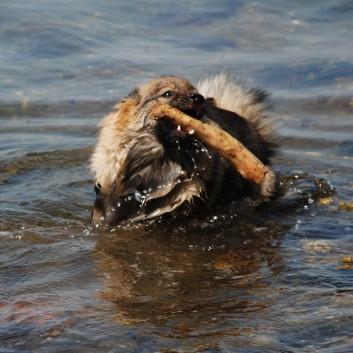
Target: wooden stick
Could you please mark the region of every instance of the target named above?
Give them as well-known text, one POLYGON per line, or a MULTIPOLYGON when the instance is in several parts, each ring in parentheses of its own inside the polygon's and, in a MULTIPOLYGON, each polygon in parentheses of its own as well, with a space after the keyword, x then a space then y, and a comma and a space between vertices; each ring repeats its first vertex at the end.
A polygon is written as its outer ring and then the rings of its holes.
POLYGON ((276 175, 270 168, 266 166, 241 143, 225 131, 213 125, 208 124, 193 118, 174 108, 164 105, 160 105, 153 110, 152 114, 156 119, 165 118, 177 125, 179 125, 189 132, 193 130, 196 137, 202 140, 236 168, 237 171, 246 179, 254 182, 260 186, 260 191, 263 196, 271 196, 275 190, 276 175))

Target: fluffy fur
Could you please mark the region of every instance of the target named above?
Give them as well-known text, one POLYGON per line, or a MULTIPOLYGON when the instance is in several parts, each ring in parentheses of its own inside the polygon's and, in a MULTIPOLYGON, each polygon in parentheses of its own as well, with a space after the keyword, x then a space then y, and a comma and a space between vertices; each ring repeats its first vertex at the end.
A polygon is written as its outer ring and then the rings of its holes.
POLYGON ((226 74, 222 73, 202 79, 195 89, 187 80, 172 76, 158 78, 140 86, 116 105, 115 110, 102 120, 97 144, 91 160, 91 169, 94 174, 97 195, 92 215, 92 222, 111 226, 125 220, 139 221, 172 212, 187 212, 203 209, 207 206, 228 202, 250 196, 254 198, 259 197, 258 187, 252 183, 243 179, 234 168, 192 135, 182 131, 166 120, 156 120, 149 115, 157 104, 167 104, 203 121, 217 125, 238 139, 264 163, 269 164, 276 146, 270 122, 267 118, 268 98, 267 93, 260 89, 247 89, 231 80, 226 74))

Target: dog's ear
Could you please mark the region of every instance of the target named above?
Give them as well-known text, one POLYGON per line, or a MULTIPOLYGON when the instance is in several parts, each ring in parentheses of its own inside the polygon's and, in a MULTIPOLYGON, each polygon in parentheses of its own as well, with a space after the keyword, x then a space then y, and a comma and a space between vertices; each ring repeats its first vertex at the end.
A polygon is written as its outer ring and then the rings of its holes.
POLYGON ((119 131, 123 131, 131 126, 135 122, 137 109, 140 103, 142 98, 137 88, 127 96, 120 101, 115 107, 116 109, 115 114, 117 118, 118 126, 119 131))

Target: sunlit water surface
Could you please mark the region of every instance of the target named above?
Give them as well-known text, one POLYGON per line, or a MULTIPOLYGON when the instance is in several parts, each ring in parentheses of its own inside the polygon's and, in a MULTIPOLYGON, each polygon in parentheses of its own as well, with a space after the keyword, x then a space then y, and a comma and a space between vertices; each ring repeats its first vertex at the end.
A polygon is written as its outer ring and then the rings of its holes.
POLYGON ((0 81, 0 191, 1 195, 0 304, 0 352, 322 352, 353 352, 352 324, 353 316, 353 224, 353 119, 353 53, 351 44, 353 7, 350 1, 248 2, 244 1, 166 2, 52 1, 1 1, 0 3, 0 81), (245 205, 243 210, 231 208, 188 223, 119 227, 110 232, 90 227, 89 221, 94 195, 88 163, 96 139, 97 123, 122 95, 129 93, 135 85, 156 75, 170 73, 183 76, 194 82, 204 74, 222 69, 271 90, 281 143, 280 154, 274 159, 274 168, 282 174, 283 198, 256 211, 245 205))

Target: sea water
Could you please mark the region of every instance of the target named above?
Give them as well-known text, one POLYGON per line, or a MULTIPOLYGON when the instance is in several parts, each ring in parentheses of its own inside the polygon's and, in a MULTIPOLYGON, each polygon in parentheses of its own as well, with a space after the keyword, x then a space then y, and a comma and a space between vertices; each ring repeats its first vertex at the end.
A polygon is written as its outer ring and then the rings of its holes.
POLYGON ((353 7, 351 1, 174 1, 152 1, 32 0, 2 0, 0 4, 0 280, 0 352, 317 352, 351 352, 353 348, 352 330, 353 252, 353 182, 353 53, 352 49, 353 7), (187 224, 156 224, 116 228, 111 232, 90 227, 89 218, 95 195, 88 164, 96 138, 98 122, 120 98, 127 94, 138 84, 158 75, 169 74, 182 76, 194 83, 203 75, 224 70, 250 85, 259 85, 272 93, 273 110, 281 143, 280 152, 274 160, 274 169, 281 173, 285 197, 258 212, 242 212, 231 208, 187 224))

